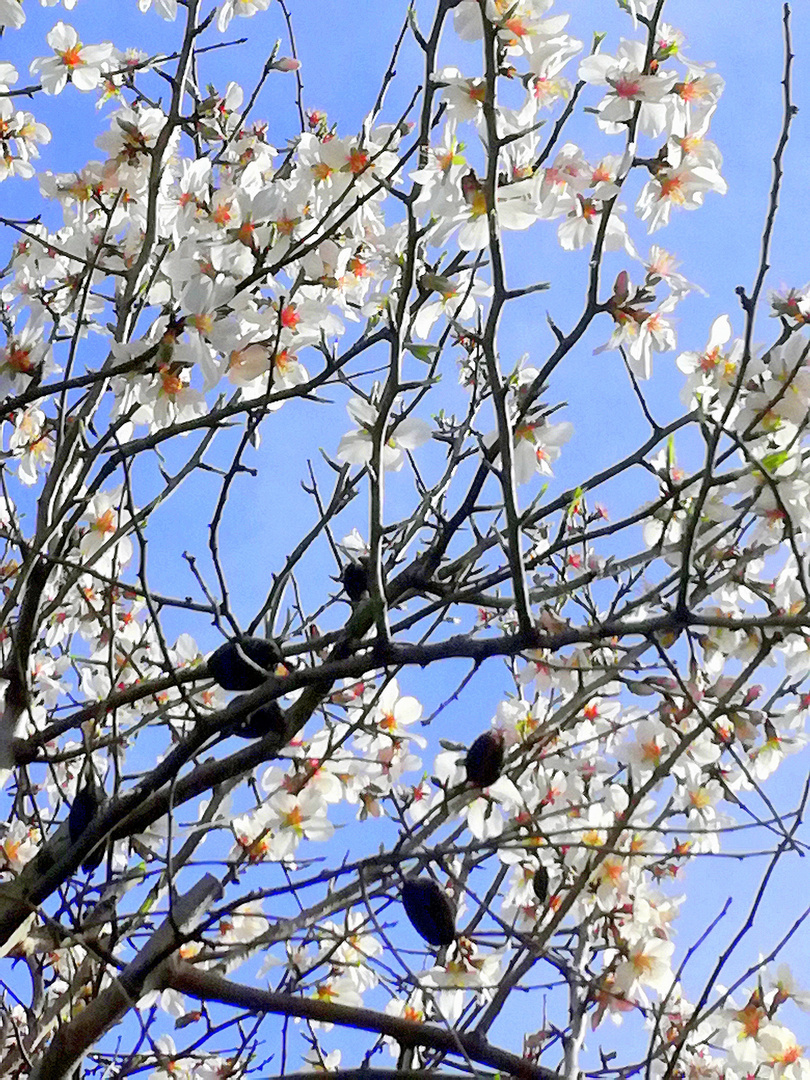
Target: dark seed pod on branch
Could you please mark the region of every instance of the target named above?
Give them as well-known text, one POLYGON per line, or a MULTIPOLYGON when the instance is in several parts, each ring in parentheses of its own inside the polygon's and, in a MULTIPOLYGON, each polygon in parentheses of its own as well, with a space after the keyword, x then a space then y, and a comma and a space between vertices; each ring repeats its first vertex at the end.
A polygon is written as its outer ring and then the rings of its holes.
MULTIPOLYGON (((103 792, 94 781, 90 781, 76 793, 68 817, 68 829, 71 842, 75 843, 91 824, 103 802, 104 797, 103 792)), ((105 844, 101 843, 85 858, 81 868, 86 872, 91 872, 99 866, 104 856, 105 844)))
POLYGON ((436 946, 448 946, 455 940, 455 906, 444 890, 430 878, 411 878, 404 881, 401 892, 402 903, 409 920, 420 936, 430 944, 436 946))
POLYGON ((234 691, 249 691, 261 685, 273 674, 276 667, 281 661, 282 655, 277 643, 271 639, 248 636, 227 642, 218 648, 208 659, 209 673, 223 689, 234 691))
POLYGON ((368 594, 368 582, 369 562, 367 558, 363 557, 356 563, 352 561, 348 562, 341 574, 341 581, 347 595, 352 602, 358 602, 368 594))
POLYGON ((488 731, 479 736, 470 747, 467 754, 466 762, 467 780, 478 787, 487 787, 494 783, 500 776, 504 759, 504 741, 503 734, 498 731, 488 731))
POLYGON ((284 714, 277 701, 273 700, 259 707, 248 715, 234 730, 234 734, 241 737, 251 739, 259 739, 272 732, 280 736, 284 735, 285 727, 284 714))
POLYGON ((549 878, 547 869, 541 865, 535 872, 533 877, 532 884, 533 890, 536 897, 541 904, 545 903, 548 894, 549 878))
POLYGON ((82 870, 86 873, 91 873, 97 869, 105 857, 106 849, 106 841, 102 841, 82 862, 82 870))
POLYGON ((68 825, 71 842, 75 843, 83 834, 94 818, 101 804, 101 800, 96 785, 89 783, 77 791, 70 809, 68 819, 68 825))

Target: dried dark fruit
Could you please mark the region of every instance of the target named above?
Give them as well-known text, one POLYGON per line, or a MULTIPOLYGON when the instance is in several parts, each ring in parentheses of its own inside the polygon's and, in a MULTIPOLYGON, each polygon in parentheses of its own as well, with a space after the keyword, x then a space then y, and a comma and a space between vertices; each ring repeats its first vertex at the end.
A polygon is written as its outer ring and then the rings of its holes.
POLYGON ((75 843, 88 827, 95 816, 101 804, 97 787, 92 784, 87 784, 77 792, 70 809, 68 820, 68 825, 71 842, 75 843))
POLYGON ((227 642, 218 648, 208 659, 208 669, 210 674, 223 689, 234 691, 246 691, 254 689, 263 684, 273 673, 282 658, 281 652, 276 642, 271 639, 247 636, 227 642))
POLYGON ((535 872, 532 881, 532 885, 534 893, 540 903, 545 903, 548 894, 549 876, 547 869, 541 865, 535 872))
POLYGON ((284 714, 277 701, 273 700, 259 707, 248 715, 234 730, 234 734, 243 738, 258 739, 272 732, 282 736, 285 730, 285 721, 284 714))
POLYGON ((106 842, 102 842, 97 845, 83 861, 81 865, 82 869, 85 873, 91 873, 97 869, 105 857, 106 849, 106 842))
MULTIPOLYGON (((77 792, 70 809, 68 820, 68 828, 71 842, 75 843, 91 824, 103 802, 103 790, 92 780, 77 792)), ((100 842, 88 855, 82 863, 82 869, 86 872, 91 872, 99 866, 104 856, 105 844, 100 842)))
POLYGON ((504 760, 504 742, 503 733, 496 731, 488 731, 479 736, 469 748, 466 760, 467 780, 479 787, 487 787, 494 783, 500 776, 504 760))
POLYGON ((448 946, 455 940, 455 906, 444 890, 430 878, 411 878, 404 881, 401 892, 401 900, 407 916, 419 935, 430 944, 436 946, 448 946))
POLYGON ((368 594, 368 578, 369 564, 368 559, 363 557, 357 563, 350 561, 344 568, 341 575, 341 581, 350 601, 357 602, 368 594))

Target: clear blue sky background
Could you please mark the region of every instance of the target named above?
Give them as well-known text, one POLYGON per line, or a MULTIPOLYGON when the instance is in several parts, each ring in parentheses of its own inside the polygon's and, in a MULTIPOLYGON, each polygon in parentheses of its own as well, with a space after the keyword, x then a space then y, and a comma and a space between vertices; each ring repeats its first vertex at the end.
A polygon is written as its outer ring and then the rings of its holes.
MULTIPOLYGON (((686 33, 685 54, 696 61, 713 61, 727 84, 709 134, 722 150, 728 196, 708 195, 703 211, 675 213, 671 225, 650 238, 631 212, 627 216, 633 238, 643 253, 653 241, 678 254, 684 274, 708 291, 708 298, 695 293, 677 309, 680 349, 702 349, 715 316, 728 311, 736 333, 743 327, 734 287, 753 284, 771 176, 771 158, 781 126, 782 6, 775 0, 668 0, 664 19, 686 33)), ((223 535, 236 608, 246 622, 266 590, 270 573, 313 519, 312 505, 297 484, 305 475, 303 455, 313 455, 311 406, 290 405, 271 418, 261 450, 247 463, 259 465, 259 476, 235 486, 223 535)), ((373 103, 391 46, 407 9, 403 0, 290 0, 308 108, 325 109, 344 135, 355 131, 373 103)), ((636 445, 644 431, 617 353, 593 355, 593 349, 610 335, 607 318, 582 343, 553 386, 554 400, 567 400, 576 432, 560 463, 549 493, 560 492, 636 445)), ((572 325, 581 310, 587 253, 562 253, 556 242, 556 225, 539 224, 527 233, 509 235, 507 248, 515 266, 527 267, 532 277, 551 281, 552 289, 519 306, 506 320, 502 344, 505 367, 526 351, 541 362, 550 346, 546 310, 564 330, 572 325)), ((810 16, 806 4, 796 3, 794 15, 794 100, 800 108, 786 156, 786 173, 772 251, 770 286, 803 285, 808 278, 806 207, 810 148, 810 16)), ((42 8, 27 0, 28 26, 19 34, 8 30, 0 45, 0 56, 14 61, 24 81, 29 60, 49 53, 43 36, 59 16, 76 27, 83 40, 164 51, 175 48, 178 28, 150 13, 140 16, 135 0, 100 3, 80 0, 74 12, 42 8)), ((740 922, 755 881, 753 865, 707 860, 690 871, 684 886, 692 895, 679 930, 678 956, 733 894, 733 910, 685 979, 689 992, 740 922)), ((42 150, 41 167, 65 172, 100 154, 92 144, 112 106, 94 111, 94 98, 69 88, 54 100, 39 96, 29 108, 53 129, 53 142, 42 150)), ((182 595, 194 591, 180 553, 205 550, 207 518, 190 519, 186 510, 191 491, 210 506, 213 478, 201 476, 163 513, 163 529, 150 540, 152 587, 182 595)), ((232 77, 248 91, 274 38, 287 39, 283 20, 276 6, 250 20, 233 20, 227 38, 248 35, 249 44, 211 56, 208 71, 221 90, 232 77)), ((761 925, 739 956, 754 961, 758 947, 767 949, 805 900, 807 865, 792 855, 779 873, 761 925)), ((508 682, 493 663, 477 684, 475 716, 465 704, 446 716, 441 734, 465 740, 486 726, 508 682)), ((602 49, 614 54, 620 35, 631 36, 631 24, 611 0, 579 1, 568 28, 588 46, 592 30, 608 31, 602 49)), ((271 140, 280 146, 297 130, 292 75, 270 79, 254 115, 271 117, 271 140)), ((656 419, 663 422, 679 413, 678 392, 683 381, 671 353, 655 357, 655 377, 645 388, 656 419)), ((431 710, 464 671, 450 664, 444 669, 401 678, 431 710)), ((396 116, 422 72, 415 48, 404 50, 389 98, 388 120, 396 116)), ((600 135, 591 116, 580 116, 568 133, 593 161, 620 148, 621 140, 600 135)), ((40 210, 35 184, 13 180, 0 186, 2 213, 20 218, 40 210)), ((806 769, 804 755, 784 765, 773 797, 781 808, 791 807, 806 769)), ((339 407, 319 413, 322 446, 333 454, 349 420, 339 407)), ((448 33, 444 63, 456 63, 468 74, 479 74, 475 48, 459 46, 448 33)), ((617 487, 611 507, 614 516, 654 494, 650 487, 617 487)), ((323 561, 304 587, 313 603, 329 589, 332 567, 323 561)), ((338 537, 356 525, 365 533, 366 508, 360 498, 344 516, 338 537)), ((189 627, 176 618, 173 630, 191 629, 204 648, 217 642, 205 624, 189 627)), ((790 956, 801 976, 806 968, 808 934, 790 956)), ((776 325, 761 315, 756 340, 769 343, 776 325)), ((615 254, 606 261, 605 285, 628 260, 615 254)), ((391 487, 394 502, 407 500, 408 482, 398 477, 391 487)), ((606 1050, 622 1039, 609 1025, 599 1033, 606 1050)), ((794 1027, 800 1041, 810 1042, 810 1024, 801 1016, 794 1027)), ((433 5, 420 0, 417 8, 425 23, 433 5)), ((594 106, 601 95, 595 87, 585 101, 594 106)), ((576 61, 565 72, 574 80, 576 61)), ((517 270, 511 284, 523 284, 517 270)))

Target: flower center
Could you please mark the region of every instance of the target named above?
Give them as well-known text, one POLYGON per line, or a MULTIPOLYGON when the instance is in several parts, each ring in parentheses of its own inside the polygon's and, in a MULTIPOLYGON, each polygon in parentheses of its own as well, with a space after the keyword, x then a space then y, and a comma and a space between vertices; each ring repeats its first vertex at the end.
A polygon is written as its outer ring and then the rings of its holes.
POLYGON ((615 89, 618 96, 625 99, 631 99, 636 97, 640 92, 641 87, 638 80, 626 77, 620 77, 615 84, 615 89))
POLYGON ((61 57, 64 65, 70 69, 83 65, 80 55, 81 44, 77 44, 61 53, 61 57))
POLYGON ((116 527, 115 522, 115 514, 113 509, 109 508, 99 517, 95 521, 92 526, 93 530, 104 535, 114 532, 116 527))

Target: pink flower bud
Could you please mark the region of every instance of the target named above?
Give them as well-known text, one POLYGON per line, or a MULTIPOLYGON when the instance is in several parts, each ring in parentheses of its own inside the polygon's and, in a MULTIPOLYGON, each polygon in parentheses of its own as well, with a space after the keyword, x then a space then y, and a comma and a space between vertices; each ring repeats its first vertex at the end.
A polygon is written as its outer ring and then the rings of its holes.
POLYGON ((759 684, 755 684, 748 689, 744 698, 743 703, 744 707, 749 705, 760 696, 763 690, 763 686, 759 684))
POLYGON ((287 57, 282 57, 273 62, 273 69, 284 72, 294 71, 300 69, 301 63, 299 60, 287 57))
POLYGON ((629 276, 626 270, 622 270, 618 275, 614 284, 614 288, 613 293, 614 299, 621 303, 625 301, 629 294, 629 276))

